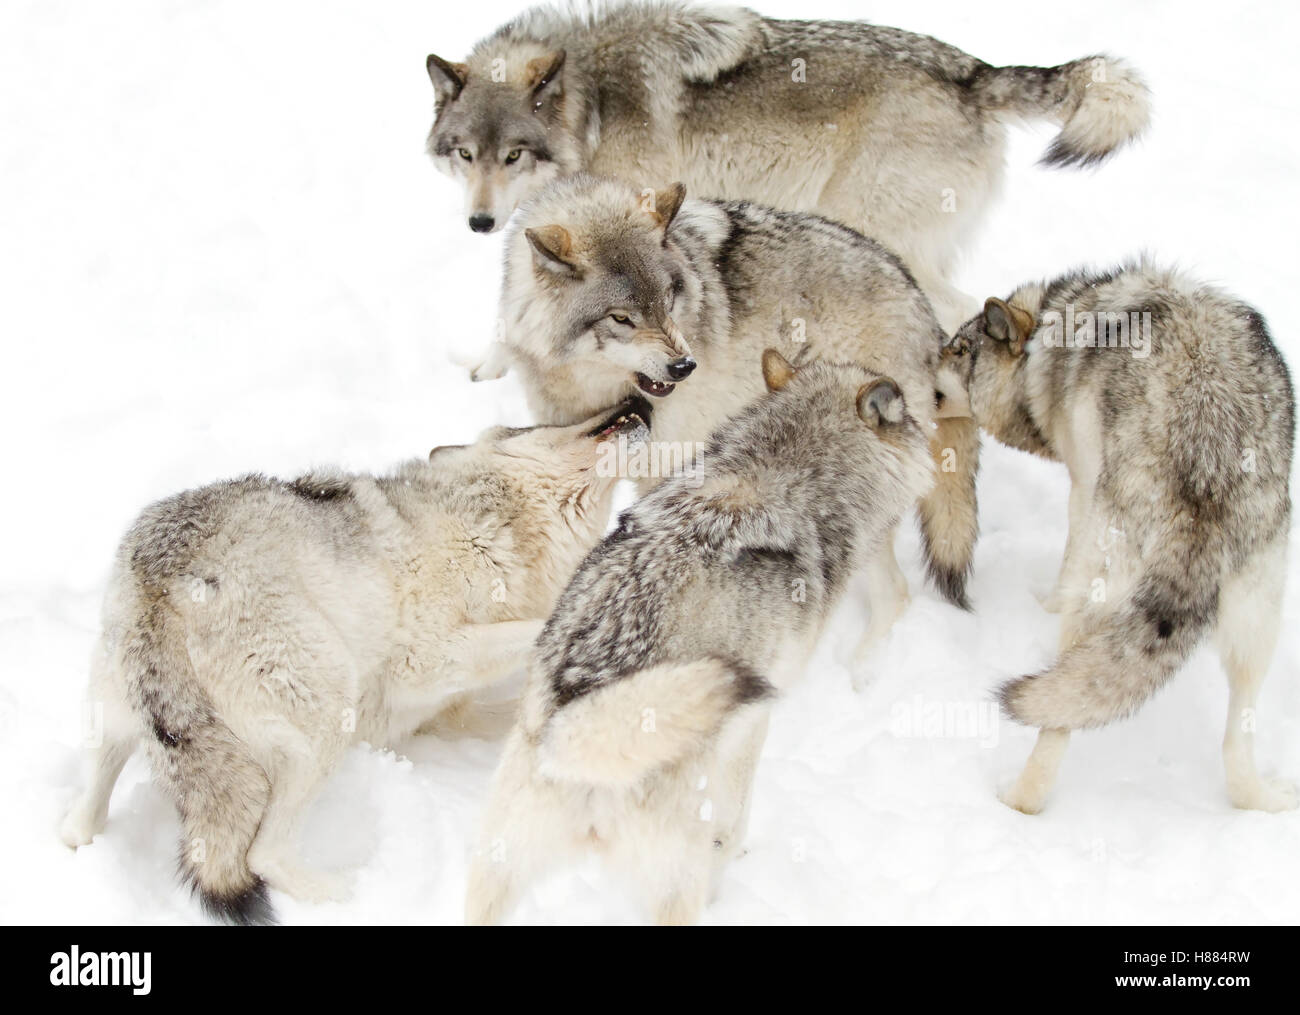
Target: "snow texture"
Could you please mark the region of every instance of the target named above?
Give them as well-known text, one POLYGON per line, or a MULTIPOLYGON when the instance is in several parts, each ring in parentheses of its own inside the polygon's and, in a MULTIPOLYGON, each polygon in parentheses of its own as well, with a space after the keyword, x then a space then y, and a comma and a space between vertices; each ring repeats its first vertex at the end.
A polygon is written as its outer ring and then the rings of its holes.
MULTIPOLYGON (((178 820, 138 755, 122 774, 102 836, 75 854, 57 841, 57 822, 80 786, 80 702, 107 569, 120 534, 145 503, 179 489, 255 469, 287 476, 324 462, 370 471, 501 422, 529 422, 514 378, 472 386, 464 370, 489 343, 498 288, 501 239, 468 233, 457 187, 437 174, 422 151, 433 101, 423 62, 430 49, 452 59, 517 10, 517 0, 489 0, 466 7, 428 2, 138 2, 128 5, 12 0, 0 7, 0 289, 6 385, 0 408, 7 476, 0 512, 0 809, 0 922, 194 923, 203 917, 173 876, 178 820)), ((730 867, 704 922, 1294 922, 1300 918, 1300 815, 1235 812, 1227 803, 1218 751, 1228 694, 1217 660, 1207 648, 1136 719, 1074 738, 1049 808, 1032 819, 1003 807, 994 793, 1024 762, 1032 734, 993 719, 990 690, 1052 658, 1058 621, 1041 608, 1065 544, 1067 478, 1063 469, 986 442, 972 616, 953 610, 922 584, 915 529, 899 541, 914 601, 876 657, 870 686, 852 692, 846 661, 863 623, 866 590, 855 585, 809 665, 806 680, 778 703, 758 776, 748 852, 730 867), (981 709, 984 729, 943 728, 943 711, 981 709)), ((1055 130, 1047 125, 1014 131, 1006 189, 957 281, 980 298, 1080 263, 1107 264, 1144 249, 1225 286, 1261 308, 1292 365, 1300 363, 1295 271, 1300 151, 1292 52, 1300 15, 1285 5, 1249 1, 1234 7, 1116 0, 1062 7, 1018 0, 977 5, 929 0, 761 2, 771 16, 861 17, 935 35, 993 63, 1054 64, 1102 50, 1130 58, 1152 84, 1156 119, 1147 140, 1095 172, 1049 171, 1033 165, 1055 130)), ((387 752, 354 747, 309 816, 307 858, 359 870, 352 901, 319 906, 273 897, 284 923, 440 923, 460 920, 466 857, 500 743, 420 737, 387 752)), ((1264 772, 1300 778, 1299 575, 1292 564, 1281 643, 1262 696, 1258 750, 1264 772)), ((595 861, 540 882, 514 915, 523 922, 639 922, 643 915, 595 861)))

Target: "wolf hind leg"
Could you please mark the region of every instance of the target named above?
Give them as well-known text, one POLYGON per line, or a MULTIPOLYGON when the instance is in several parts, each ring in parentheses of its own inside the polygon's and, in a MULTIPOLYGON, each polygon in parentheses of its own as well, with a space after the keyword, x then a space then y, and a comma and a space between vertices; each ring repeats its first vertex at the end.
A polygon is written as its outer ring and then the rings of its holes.
POLYGON ((85 789, 63 819, 60 831, 61 840, 72 849, 89 843, 105 827, 111 794, 123 767, 136 748, 139 740, 139 725, 109 672, 110 662, 98 659, 92 666, 87 706, 90 720, 82 731, 88 738, 87 754, 89 778, 85 789))
POLYGON ((1273 654, 1279 630, 1286 543, 1281 540, 1253 558, 1244 569, 1226 581, 1221 592, 1216 642, 1229 682, 1229 704, 1223 744, 1223 756, 1229 797, 1234 807, 1274 812, 1296 808, 1298 801, 1295 786, 1262 778, 1257 771, 1254 748, 1257 698, 1273 654))
POLYGON ((1044 728, 1039 731, 1037 740, 1030 756, 1015 783, 999 794, 999 798, 1008 806, 1025 814, 1033 815, 1041 811, 1056 781, 1060 764, 1069 742, 1070 730, 1044 728))
POLYGON ((303 816, 341 753, 343 742, 341 737, 332 743, 303 742, 276 754, 276 766, 270 778, 270 791, 260 825, 248 851, 248 867, 271 887, 304 902, 341 901, 351 894, 351 878, 347 873, 318 871, 305 864, 301 858, 299 838, 303 816))
MULTIPOLYGON (((620 830, 618 865, 627 875, 636 879, 643 899, 654 923, 660 926, 682 926, 695 924, 708 903, 714 884, 715 855, 712 825, 692 806, 684 806, 682 814, 661 815, 638 815, 641 819, 620 830)), ((681 802, 693 806, 693 798, 681 802)))
POLYGON ((569 824, 561 788, 551 792, 535 781, 532 753, 518 729, 510 737, 493 782, 489 801, 480 828, 477 847, 470 862, 465 904, 465 923, 472 926, 496 925, 504 920, 530 883, 570 852, 579 829, 569 824))
POLYGON ((726 863, 742 854, 747 836, 755 772, 767 734, 770 716, 765 710, 740 736, 736 745, 722 765, 720 794, 724 797, 715 812, 721 820, 715 830, 713 844, 713 861, 709 895, 710 901, 715 895, 726 863))

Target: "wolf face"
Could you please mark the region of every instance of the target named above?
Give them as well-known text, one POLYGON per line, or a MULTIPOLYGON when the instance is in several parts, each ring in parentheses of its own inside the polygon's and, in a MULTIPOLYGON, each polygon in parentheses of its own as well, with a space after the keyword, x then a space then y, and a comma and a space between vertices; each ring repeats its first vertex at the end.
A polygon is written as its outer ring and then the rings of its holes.
POLYGON ((698 282, 681 251, 667 238, 667 231, 686 194, 681 184, 639 194, 632 188, 614 184, 604 196, 604 214, 581 221, 533 223, 538 217, 551 214, 551 209, 530 209, 516 243, 528 243, 538 293, 555 330, 563 336, 558 348, 548 349, 595 389, 637 389, 656 398, 666 397, 695 370, 696 362, 679 321, 692 325, 700 298, 698 282))
POLYGON ((491 427, 471 445, 434 447, 429 456, 444 476, 451 474, 467 488, 478 479, 498 478, 516 488, 509 499, 514 506, 537 501, 540 520, 554 513, 554 500, 566 504, 580 502, 585 493, 601 495, 618 480, 616 475, 602 475, 598 469, 603 443, 623 437, 634 444, 648 439, 652 410, 646 399, 637 396, 581 422, 567 426, 491 427))
POLYGON ((963 325, 942 353, 938 373, 939 414, 945 416, 972 415, 983 422, 1000 419, 1019 398, 1014 394, 1017 370, 1023 366, 1025 347, 1036 326, 1036 316, 1019 304, 992 297, 986 301, 984 311, 963 325))
POLYGON ((502 66, 481 68, 449 63, 432 54, 425 63, 437 97, 437 115, 428 139, 428 150, 440 171, 461 182, 465 190, 467 223, 474 232, 489 233, 500 230, 518 204, 561 172, 553 139, 562 95, 561 73, 566 55, 562 49, 524 61, 511 74, 502 66))

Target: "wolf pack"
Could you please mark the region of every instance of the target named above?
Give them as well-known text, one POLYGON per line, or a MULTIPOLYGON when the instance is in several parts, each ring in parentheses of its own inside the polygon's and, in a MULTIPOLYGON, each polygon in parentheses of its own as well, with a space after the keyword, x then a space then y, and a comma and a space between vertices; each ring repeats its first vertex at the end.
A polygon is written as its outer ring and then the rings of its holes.
POLYGON ((1042 161, 1049 166, 1094 166, 1148 126, 1148 88, 1123 60, 1091 55, 1057 67, 994 67, 933 38, 860 22, 772 20, 748 10, 637 0, 585 9, 533 8, 482 40, 463 62, 427 58, 437 106, 427 148, 439 170, 462 183, 469 229, 507 232, 497 339, 472 380, 518 375, 537 426, 491 428, 468 446, 440 447, 381 476, 322 471, 286 481, 255 474, 178 494, 146 508, 121 543, 109 582, 88 696, 103 712, 86 787, 61 826, 68 846, 87 844, 104 828, 114 781, 138 745, 181 813, 181 871, 210 915, 235 924, 273 921, 268 887, 313 902, 347 896, 348 876, 307 867, 298 843, 302 815, 350 744, 392 745, 442 722, 470 723, 479 694, 525 674, 469 865, 466 922, 500 923, 538 875, 594 850, 639 892, 647 917, 665 925, 697 921, 744 842, 751 792, 774 700, 800 676, 828 618, 858 574, 868 592, 858 656, 867 659, 910 602, 894 535, 915 510, 929 579, 939 595, 965 611, 976 539, 979 434, 1066 466, 1070 482, 1067 546, 1048 609, 1060 614, 1059 657, 1043 672, 1011 678, 998 691, 1004 716, 1040 731, 1026 766, 1001 800, 1028 815, 1045 807, 1071 734, 1132 715, 1212 637, 1230 686, 1223 758, 1232 805, 1275 812, 1297 806, 1294 788, 1260 776, 1253 751, 1257 698, 1278 637, 1289 525, 1295 400, 1287 369, 1259 312, 1236 297, 1147 259, 1016 285, 978 305, 949 279, 1000 185, 1009 122, 1044 119, 1060 126, 1042 161), (638 497, 614 520, 615 488, 631 474, 638 497), (669 468, 609 466, 664 457, 669 468))

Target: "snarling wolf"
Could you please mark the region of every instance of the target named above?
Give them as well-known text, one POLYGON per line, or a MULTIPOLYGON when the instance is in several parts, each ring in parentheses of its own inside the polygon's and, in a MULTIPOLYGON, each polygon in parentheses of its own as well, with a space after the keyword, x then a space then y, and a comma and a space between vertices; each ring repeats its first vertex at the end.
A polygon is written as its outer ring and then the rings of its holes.
POLYGON ((296 831, 302 812, 349 743, 392 744, 473 691, 519 668, 571 571, 602 534, 615 481, 596 468, 605 441, 645 437, 650 408, 642 398, 576 426, 489 430, 474 445, 441 448, 384 476, 315 473, 287 482, 254 475, 180 494, 148 507, 124 538, 106 596, 102 636, 91 666, 90 699, 102 708, 102 734, 90 752, 91 784, 63 822, 62 838, 73 847, 88 843, 104 826, 113 783, 138 743, 145 743, 155 776, 179 806, 183 827, 180 866, 210 914, 235 923, 270 921, 267 885, 303 899, 334 898, 346 889, 339 876, 308 870, 298 860, 296 831))
POLYGON ((597 848, 642 887, 649 912, 662 924, 696 920, 722 867, 743 843, 753 771, 767 730, 766 698, 798 676, 856 561, 873 556, 931 478, 926 436, 895 382, 858 366, 818 361, 797 369, 774 350, 766 351, 760 372, 771 392, 719 428, 691 474, 679 473, 635 504, 578 568, 534 648, 521 717, 510 736, 491 791, 480 847, 472 862, 466 914, 470 923, 496 922, 507 916, 517 896, 540 871, 589 846, 597 848))
POLYGON ((581 170, 659 185, 679 179, 697 196, 751 200, 790 210, 815 211, 874 237, 900 255, 916 275, 950 334, 974 307, 947 280, 999 187, 1004 167, 1006 122, 1045 119, 1062 127, 1042 159, 1049 166, 1095 165, 1142 132, 1148 121, 1148 90, 1123 61, 1095 55, 1054 67, 994 67, 934 38, 861 22, 773 20, 739 7, 704 7, 656 1, 531 9, 480 41, 463 63, 430 55, 426 65, 436 93, 436 117, 427 145, 439 169, 463 183, 469 228, 485 233, 501 228, 517 205, 553 177, 581 170))
POLYGON ((1002 442, 1065 463, 1071 479, 1067 549, 1051 606, 1063 612, 1059 660, 1043 673, 1009 682, 1000 693, 1005 714, 1042 730, 1021 778, 1003 799, 1030 814, 1044 806, 1071 730, 1093 728, 1130 715, 1177 673, 1194 649, 1212 632, 1230 684, 1229 710, 1223 751, 1230 799, 1237 807, 1277 810, 1296 806, 1294 789, 1265 782, 1256 772, 1253 745, 1255 699, 1272 657, 1279 627, 1290 512, 1289 483, 1294 437, 1294 397, 1289 373, 1258 311, 1227 294, 1143 259, 1110 272, 1076 272, 1047 283, 1024 285, 1004 300, 995 298, 957 334, 940 367, 965 383, 974 417, 1002 442))
MULTIPOLYGON (((655 405, 655 446, 696 447, 717 426, 763 392, 762 379, 753 367, 765 347, 775 345, 793 362, 819 357, 854 362, 895 379, 931 441, 937 480, 919 504, 928 570, 937 587, 955 604, 967 606, 965 587, 977 531, 975 480, 978 463, 978 428, 969 417, 944 419, 936 407, 937 363, 946 337, 907 269, 892 253, 849 228, 812 214, 780 211, 749 203, 686 199, 681 185, 643 192, 628 183, 576 174, 547 187, 525 206, 507 238, 499 346, 519 374, 533 413, 544 422, 567 422, 633 394, 649 395, 655 405)), ((872 622, 863 646, 884 634, 908 602, 906 583, 889 546, 869 567, 872 622)))

